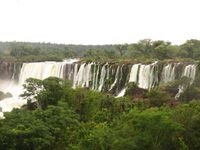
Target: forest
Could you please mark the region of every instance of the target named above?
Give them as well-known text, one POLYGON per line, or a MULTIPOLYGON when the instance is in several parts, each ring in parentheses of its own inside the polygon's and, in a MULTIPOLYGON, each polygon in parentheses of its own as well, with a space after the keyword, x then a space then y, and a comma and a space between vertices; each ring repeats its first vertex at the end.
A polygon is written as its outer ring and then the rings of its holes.
POLYGON ((164 41, 153 41, 149 39, 144 39, 136 43, 128 44, 103 45, 66 45, 62 44, 40 43, 16 42, 0 42, 0 60, 14 61, 27 62, 52 60, 59 61, 63 60, 65 58, 81 58, 91 62, 93 60, 98 61, 143 61, 162 60, 170 59, 182 61, 185 60, 191 60, 193 59, 198 60, 200 57, 200 40, 192 39, 188 40, 184 43, 180 45, 174 45, 170 42, 164 41))
MULTIPOLYGON (((109 94, 97 92, 83 88, 71 89, 71 81, 65 81, 55 77, 50 77, 44 80, 29 78, 24 85, 25 90, 21 97, 26 98, 29 102, 20 109, 15 109, 11 112, 5 113, 5 118, 0 120, 0 149, 4 150, 13 150, 17 149, 24 150, 44 150, 48 149, 55 150, 62 150, 66 149, 75 150, 120 150, 124 149, 129 150, 139 150, 143 149, 154 150, 189 150, 187 149, 198 150, 200 147, 200 130, 199 126, 200 120, 200 101, 195 96, 193 100, 188 101, 184 98, 191 98, 191 94, 196 94, 195 90, 188 89, 184 95, 182 101, 174 103, 173 99, 170 95, 170 93, 165 91, 161 87, 150 91, 141 91, 136 84, 131 83, 125 97, 116 98, 109 94)), ((167 88, 173 89, 173 84, 167 88)), ((193 85, 192 89, 197 88, 193 85)))
MULTIPOLYGON (((72 82, 55 77, 50 77, 43 80, 32 78, 27 79, 23 86, 25 91, 19 96, 27 100, 27 104, 18 109, 14 109, 10 112, 4 114, 5 119, 0 119, 0 149, 3 150, 200 150, 200 64, 198 62, 195 81, 189 86, 185 86, 185 91, 180 96, 177 101, 174 97, 180 85, 188 85, 192 79, 186 77, 164 84, 162 84, 150 90, 139 88, 137 83, 132 82, 127 85, 125 96, 117 98, 111 94, 106 92, 99 92, 85 88, 79 87, 75 89, 72 88, 72 82)), ((173 45, 169 42, 145 39, 133 44, 107 45, 68 45, 44 43, 0 42, 0 61, 24 62, 45 61, 61 61, 66 58, 80 58, 84 61, 91 61, 130 62, 128 61, 150 62, 154 60, 160 60, 165 61, 169 60, 180 61, 198 61, 200 57, 200 41, 193 39, 187 41, 181 45, 173 45)))

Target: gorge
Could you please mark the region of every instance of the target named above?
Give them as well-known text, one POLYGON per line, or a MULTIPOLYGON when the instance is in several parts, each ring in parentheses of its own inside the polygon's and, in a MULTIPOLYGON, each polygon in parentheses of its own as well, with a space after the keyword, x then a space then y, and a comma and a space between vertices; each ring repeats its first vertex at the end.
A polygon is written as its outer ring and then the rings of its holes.
MULTIPOLYGON (((90 89, 101 92, 107 92, 117 97, 123 96, 125 93, 127 84, 130 82, 134 82, 137 83, 138 87, 145 89, 151 89, 161 84, 164 84, 175 80, 185 76, 192 79, 190 83, 194 81, 196 73, 196 69, 197 65, 196 62, 162 62, 158 61, 151 63, 147 64, 137 63, 111 63, 89 62, 84 62, 77 59, 68 59, 61 62, 56 62, 52 61, 42 62, 16 63, 11 63, 1 62, 0 65, 1 74, 0 75, 0 91, 6 92, 10 92, 14 97, 4 99, 0 101, 1 112, 1 116, 3 116, 2 112, 11 111, 15 107, 20 107, 27 102, 26 101, 18 97, 23 91, 22 86, 29 77, 40 79, 42 80, 51 76, 57 77, 61 78, 65 80, 71 80, 73 88, 81 87, 90 89)), ((180 93, 184 91, 184 87, 180 85, 176 98, 179 98, 180 93)))

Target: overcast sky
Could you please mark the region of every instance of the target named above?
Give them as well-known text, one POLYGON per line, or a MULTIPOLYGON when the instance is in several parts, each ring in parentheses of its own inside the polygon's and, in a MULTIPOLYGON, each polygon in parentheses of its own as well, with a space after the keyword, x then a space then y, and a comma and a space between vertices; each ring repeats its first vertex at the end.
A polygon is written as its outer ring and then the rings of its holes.
POLYGON ((164 40, 169 41, 175 44, 180 44, 191 38, 200 39, 200 0, 0 0, 0 41, 20 41, 43 42, 74 44, 104 44, 127 43, 137 42, 142 39, 164 40))

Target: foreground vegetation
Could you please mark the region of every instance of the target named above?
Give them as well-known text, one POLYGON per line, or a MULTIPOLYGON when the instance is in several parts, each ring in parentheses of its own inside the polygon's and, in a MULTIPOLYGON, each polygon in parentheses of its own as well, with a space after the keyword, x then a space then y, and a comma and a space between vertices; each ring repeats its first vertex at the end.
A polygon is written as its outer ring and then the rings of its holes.
MULTIPOLYGON (((172 85, 165 89, 161 88, 150 91, 141 92, 139 95, 133 92, 139 90, 135 84, 130 85, 125 97, 115 98, 109 94, 101 93, 82 88, 72 89, 70 83, 57 78, 51 77, 42 81, 30 78, 24 86, 26 90, 21 96, 27 99, 28 103, 20 109, 15 109, 11 112, 5 113, 5 119, 0 120, 0 149, 5 150, 28 150, 45 150, 49 149, 54 150, 62 150, 66 149, 75 150, 128 150, 141 150, 145 149, 152 150, 189 150, 187 149, 196 150, 200 149, 200 102, 195 100, 185 103, 171 103, 173 100, 169 93, 166 93, 166 89, 172 89, 172 85), (142 92, 145 96, 142 98, 142 92)), ((192 99, 192 97, 186 94, 186 95, 192 99)))

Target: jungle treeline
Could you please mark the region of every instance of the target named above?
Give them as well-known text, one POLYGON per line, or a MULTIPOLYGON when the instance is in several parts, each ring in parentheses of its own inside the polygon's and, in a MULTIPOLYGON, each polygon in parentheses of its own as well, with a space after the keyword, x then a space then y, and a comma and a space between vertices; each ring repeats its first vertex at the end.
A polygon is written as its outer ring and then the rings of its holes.
POLYGON ((112 60, 116 61, 130 60, 130 61, 134 59, 142 61, 151 60, 177 59, 178 60, 189 60, 193 59, 198 60, 200 57, 200 40, 192 39, 188 40, 184 43, 180 45, 174 45, 169 42, 160 40, 156 41, 153 41, 149 39, 144 39, 136 43, 128 44, 100 45, 72 45, 45 43, 41 43, 19 42, 0 42, 0 60, 19 61, 42 61, 51 60, 60 61, 66 58, 82 58, 86 60, 112 61, 112 60))

